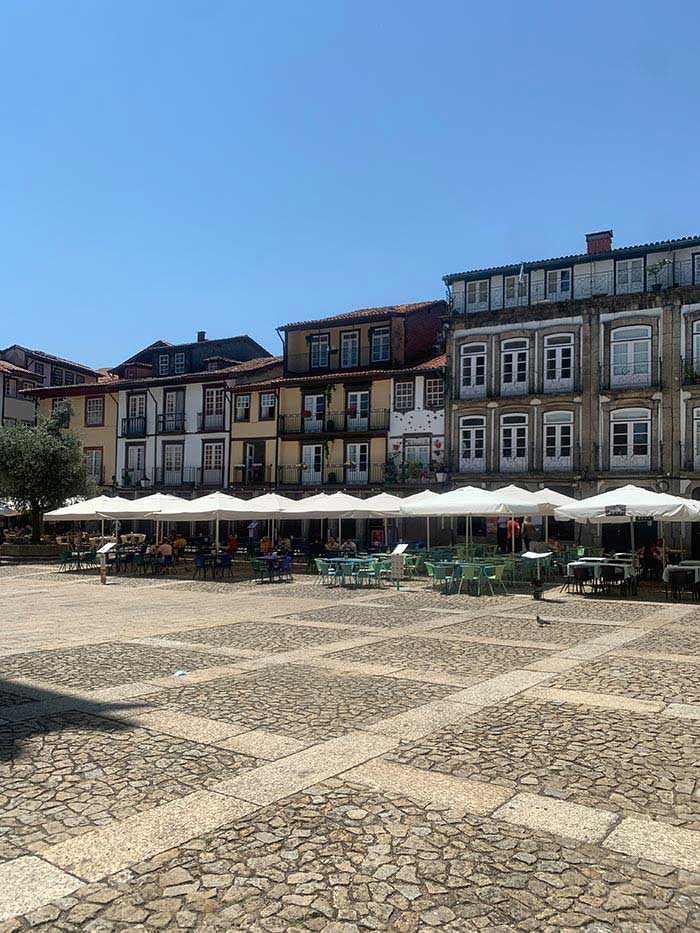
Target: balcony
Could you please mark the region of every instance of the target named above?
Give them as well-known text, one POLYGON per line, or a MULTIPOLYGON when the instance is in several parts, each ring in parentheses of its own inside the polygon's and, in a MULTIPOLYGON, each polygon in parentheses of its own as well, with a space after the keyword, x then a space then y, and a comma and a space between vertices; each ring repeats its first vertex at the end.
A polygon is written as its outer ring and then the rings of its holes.
POLYGON ((652 360, 646 363, 631 363, 625 366, 616 365, 613 373, 609 365, 605 367, 599 364, 599 385, 601 390, 610 390, 632 388, 662 388, 662 360, 660 356, 656 361, 652 360))
POLYGON ((255 486, 272 485, 274 481, 274 473, 272 465, 268 464, 257 464, 246 466, 238 464, 231 467, 232 477, 232 485, 237 486, 255 486))
POLYGON ((86 474, 88 481, 92 482, 99 486, 104 486, 104 468, 103 466, 96 470, 92 470, 86 469, 86 474))
POLYGON ((700 359, 685 358, 681 358, 681 368, 683 376, 683 385, 700 384, 700 359))
POLYGON ((149 476, 143 468, 124 468, 122 472, 120 485, 124 488, 141 488, 151 486, 151 480, 149 476))
POLYGON ((225 429, 225 416, 224 412, 209 413, 205 412, 199 412, 197 420, 198 432, 208 432, 221 431, 225 429))
POLYGON ((386 465, 384 482, 389 485, 414 485, 423 486, 445 481, 446 473, 446 466, 440 462, 431 462, 423 463, 412 461, 395 463, 390 461, 386 465))
POLYGON ((121 433, 123 437, 130 438, 140 438, 146 436, 146 417, 145 416, 130 416, 122 419, 121 433))
POLYGON ((357 464, 343 463, 345 464, 329 464, 318 470, 314 470, 310 465, 279 466, 278 471, 278 481, 279 485, 305 487, 312 488, 330 486, 363 486, 373 484, 380 484, 385 482, 387 466, 383 463, 374 463, 361 466, 357 464))
POLYGON ((572 289, 562 292, 559 288, 551 292, 547 287, 546 280, 530 282, 527 295, 519 295, 516 284, 515 294, 504 295, 504 287, 491 285, 489 300, 465 303, 464 293, 454 296, 452 302, 452 313, 459 315, 513 307, 522 307, 542 303, 550 303, 612 295, 638 294, 644 292, 659 292, 670 287, 700 285, 699 281, 694 281, 692 260, 670 260, 656 274, 652 271, 653 263, 646 269, 646 281, 635 279, 624 281, 619 275, 616 283, 614 270, 600 271, 574 272, 572 280, 572 289))
POLYGON ((185 429, 185 412, 176 412, 157 416, 157 429, 159 434, 177 434, 184 433, 185 429))
POLYGON ((345 410, 328 412, 324 415, 308 414, 288 414, 280 415, 279 422, 279 431, 281 435, 344 433, 380 431, 388 431, 390 416, 389 410, 373 410, 365 414, 361 414, 354 408, 345 410))
POLYGON ((328 353, 312 362, 310 352, 299 354, 288 354, 285 359, 285 375, 304 374, 316 374, 326 372, 349 372, 371 368, 385 369, 392 366, 390 354, 385 358, 377 358, 378 351, 374 354, 371 346, 367 345, 358 348, 352 352, 343 352, 335 348, 329 348, 328 353))

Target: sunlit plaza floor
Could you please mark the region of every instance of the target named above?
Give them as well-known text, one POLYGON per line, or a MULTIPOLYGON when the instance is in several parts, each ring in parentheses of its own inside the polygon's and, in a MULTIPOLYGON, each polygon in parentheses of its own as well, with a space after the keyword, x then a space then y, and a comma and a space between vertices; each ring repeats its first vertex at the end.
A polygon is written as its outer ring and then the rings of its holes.
POLYGON ((380 590, 324 589, 309 576, 284 585, 126 577, 102 587, 96 578, 26 566, 0 568, 0 931, 21 930, 315 930, 339 933, 370 930, 541 931, 638 932, 700 930, 700 610, 691 604, 578 598, 550 589, 543 604, 524 594, 492 597, 442 596, 419 581, 380 590))

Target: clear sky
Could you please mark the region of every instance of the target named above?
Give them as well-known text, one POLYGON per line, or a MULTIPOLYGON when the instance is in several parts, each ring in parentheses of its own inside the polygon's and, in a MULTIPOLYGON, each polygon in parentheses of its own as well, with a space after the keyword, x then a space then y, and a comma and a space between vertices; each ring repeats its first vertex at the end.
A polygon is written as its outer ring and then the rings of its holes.
POLYGON ((228 0, 2 0, 0 21, 0 347, 15 341, 95 365, 113 365, 156 338, 185 341, 202 328, 212 337, 247 332, 277 353, 277 324, 370 306, 443 296, 443 273, 582 251, 585 232, 613 226, 616 246, 700 233, 700 82, 698 74, 699 2, 451 2, 306 0, 302 3, 228 0))

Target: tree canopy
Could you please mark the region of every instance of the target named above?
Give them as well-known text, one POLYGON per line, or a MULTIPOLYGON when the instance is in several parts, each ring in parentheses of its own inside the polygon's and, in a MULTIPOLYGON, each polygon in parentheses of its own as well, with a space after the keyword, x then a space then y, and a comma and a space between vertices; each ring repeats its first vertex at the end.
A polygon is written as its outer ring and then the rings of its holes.
POLYGON ((49 418, 41 418, 36 426, 20 424, 10 427, 0 427, 0 496, 13 500, 17 508, 30 513, 32 518, 32 541, 40 541, 43 512, 62 506, 67 498, 95 494, 94 485, 86 476, 81 443, 77 435, 67 428, 72 410, 69 402, 61 402, 49 418))

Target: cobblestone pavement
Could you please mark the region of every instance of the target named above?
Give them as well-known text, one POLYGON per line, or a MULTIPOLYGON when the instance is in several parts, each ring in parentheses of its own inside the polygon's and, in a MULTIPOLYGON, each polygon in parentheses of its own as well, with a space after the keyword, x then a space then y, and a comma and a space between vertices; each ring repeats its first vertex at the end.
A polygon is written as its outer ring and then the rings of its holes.
POLYGON ((117 933, 128 930, 263 931, 317 930, 332 933, 395 931, 650 933, 700 930, 700 716, 699 611, 686 605, 583 599, 561 593, 537 606, 526 596, 443 596, 415 580, 397 591, 319 587, 310 578, 284 585, 133 578, 102 588, 95 577, 26 567, 0 567, 3 637, 0 641, 0 933, 24 930, 117 933), (552 624, 537 626, 535 612, 552 624))
POLYGON ((700 704, 700 664, 618 657, 613 655, 584 665, 558 677, 548 686, 571 690, 582 690, 616 694, 644 700, 658 700, 670 703, 700 704))
POLYGON ((501 786, 572 800, 595 807, 617 810, 624 814, 645 815, 700 831, 700 809, 698 753, 700 746, 700 721, 664 720, 656 715, 605 710, 570 704, 517 698, 495 709, 488 708, 464 722, 429 736, 429 742, 407 745, 387 757, 412 766, 480 780, 493 781, 501 786))
POLYGON ((439 635, 490 638, 515 641, 531 641, 552 643, 562 645, 569 645, 606 634, 610 629, 605 626, 581 623, 549 622, 545 616, 540 617, 550 624, 538 624, 534 613, 531 617, 515 618, 507 618, 500 616, 485 615, 454 623, 439 629, 439 635))
POLYGON ((297 647, 319 645, 337 641, 344 637, 352 637, 354 633, 352 629, 335 628, 331 629, 314 628, 301 625, 258 622, 241 622, 226 625, 203 628, 175 633, 163 636, 168 639, 252 650, 275 652, 297 647))
POLYGON ((210 654, 178 648, 153 648, 146 646, 117 643, 106 643, 63 650, 43 651, 15 655, 2 659, 3 676, 36 680, 67 688, 94 689, 137 681, 147 676, 161 676, 173 674, 179 670, 189 671, 212 666, 212 658, 210 654))
POLYGON ((450 694, 454 690, 444 686, 418 684, 399 679, 374 676, 340 675, 309 666, 295 665, 279 665, 255 673, 225 678, 213 683, 167 691, 149 696, 148 701, 157 707, 161 702, 198 715, 204 710, 210 718, 246 725, 251 729, 262 728, 310 742, 330 738, 450 694))
POLYGON ((499 674, 541 659, 546 656, 544 652, 531 649, 466 643, 425 637, 415 638, 407 637, 400 640, 396 639, 332 654, 330 657, 351 663, 372 663, 411 669, 441 671, 454 674, 461 674, 479 679, 499 674))
POLYGON ((10 843, 13 848, 39 842, 52 844, 70 836, 193 792, 241 769, 256 766, 256 760, 232 752, 155 733, 79 713, 67 714, 0 726, 0 745, 12 744, 17 752, 0 765, 0 808, 3 831, 0 837, 0 860, 4 857, 3 844, 10 843))

